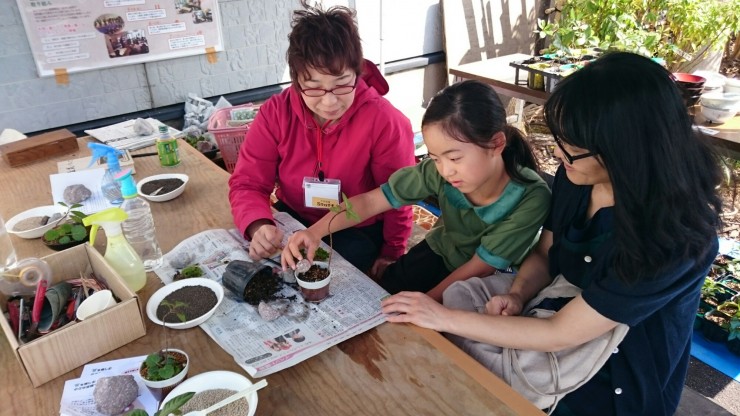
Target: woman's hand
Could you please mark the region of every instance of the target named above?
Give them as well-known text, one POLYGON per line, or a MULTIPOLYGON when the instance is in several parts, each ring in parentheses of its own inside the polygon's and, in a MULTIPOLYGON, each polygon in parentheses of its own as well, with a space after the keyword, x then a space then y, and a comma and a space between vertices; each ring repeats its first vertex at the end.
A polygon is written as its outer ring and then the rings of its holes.
POLYGON ((249 245, 249 255, 251 259, 256 261, 261 259, 270 257, 276 253, 280 248, 284 233, 273 224, 264 224, 258 227, 252 235, 251 241, 249 245))
POLYGON ((486 309, 485 313, 492 315, 515 316, 520 314, 523 308, 523 303, 520 297, 516 295, 508 294, 506 295, 497 295, 492 297, 486 304, 486 309))
POLYGON ((386 314, 388 322, 405 322, 414 324, 421 327, 432 329, 438 331, 445 331, 444 325, 448 320, 449 309, 438 303, 424 293, 418 292, 401 292, 386 299, 381 302, 382 312, 386 314))
POLYGON ((313 261, 314 254, 320 243, 320 239, 315 236, 308 230, 302 230, 294 233, 290 236, 286 245, 283 250, 281 260, 283 268, 290 267, 291 270, 295 270, 297 261, 303 260, 303 256, 299 250, 305 246, 307 255, 306 256, 309 262, 313 261))

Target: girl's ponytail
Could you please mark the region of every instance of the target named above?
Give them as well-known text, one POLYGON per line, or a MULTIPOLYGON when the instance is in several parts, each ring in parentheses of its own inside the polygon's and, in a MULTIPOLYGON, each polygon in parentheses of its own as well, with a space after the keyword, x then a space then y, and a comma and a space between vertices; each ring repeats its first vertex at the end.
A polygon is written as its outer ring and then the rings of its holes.
POLYGON ((503 127, 503 132, 506 137, 506 145, 502 153, 502 157, 504 162, 504 166, 507 173, 511 178, 519 182, 533 182, 533 180, 525 178, 519 171, 519 167, 527 167, 539 173, 538 163, 533 153, 531 147, 520 130, 506 123, 503 127))

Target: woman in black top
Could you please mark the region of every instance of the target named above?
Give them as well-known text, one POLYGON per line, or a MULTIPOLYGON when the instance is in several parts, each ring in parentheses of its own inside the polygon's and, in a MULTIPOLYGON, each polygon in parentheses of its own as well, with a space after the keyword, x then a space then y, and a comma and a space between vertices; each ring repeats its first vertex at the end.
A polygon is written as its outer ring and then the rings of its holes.
POLYGON ((630 331, 599 373, 581 388, 563 398, 554 413, 562 415, 673 415, 680 399, 688 364, 694 315, 698 305, 701 284, 718 250, 717 235, 721 202, 715 190, 721 178, 712 149, 691 129, 693 125, 670 73, 647 58, 628 53, 609 53, 563 80, 545 105, 545 118, 557 142, 556 155, 563 161, 554 181, 551 211, 536 249, 526 258, 509 291, 493 297, 482 307, 449 303, 465 291, 481 290, 486 280, 501 277, 475 278, 451 286, 444 294, 446 308, 418 293, 402 292, 383 301, 383 309, 391 322, 409 322, 455 335, 451 338, 467 350, 477 343, 537 351, 558 351, 580 345, 613 329, 619 323, 628 324, 630 331), (518 316, 524 304, 560 274, 583 291, 548 320, 518 316))

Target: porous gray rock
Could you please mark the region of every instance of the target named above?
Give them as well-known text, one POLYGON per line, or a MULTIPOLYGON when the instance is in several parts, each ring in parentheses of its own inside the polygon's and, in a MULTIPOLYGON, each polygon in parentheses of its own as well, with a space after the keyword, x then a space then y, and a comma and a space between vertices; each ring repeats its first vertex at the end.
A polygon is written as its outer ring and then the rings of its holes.
POLYGON ((92 194, 92 192, 82 184, 74 184, 76 185, 71 185, 65 188, 63 192, 63 199, 67 205, 77 204, 89 198, 92 194))
POLYGON ((141 136, 145 136, 149 135, 154 134, 155 131, 153 126, 147 121, 141 118, 137 118, 134 122, 133 129, 135 133, 141 136))
POLYGON ((104 377, 98 379, 94 388, 93 395, 97 411, 105 415, 111 416, 121 414, 138 396, 138 386, 133 375, 120 375, 116 376, 104 377))

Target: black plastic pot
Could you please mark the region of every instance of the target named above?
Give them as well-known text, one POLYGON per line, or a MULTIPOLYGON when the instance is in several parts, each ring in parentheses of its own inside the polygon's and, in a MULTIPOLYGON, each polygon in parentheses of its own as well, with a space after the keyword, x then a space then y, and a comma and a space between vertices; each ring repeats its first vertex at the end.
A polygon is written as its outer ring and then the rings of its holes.
POLYGON ((706 313, 704 322, 702 324, 702 333, 707 340, 715 342, 725 342, 729 335, 729 322, 730 318, 726 315, 714 309, 706 313), (711 316, 720 316, 726 318, 726 325, 720 325, 708 318, 711 316))
POLYGON ((248 284, 253 278, 261 273, 272 273, 272 267, 262 264, 248 262, 239 260, 235 260, 228 264, 222 278, 223 286, 243 300, 245 295, 245 290, 248 284))

